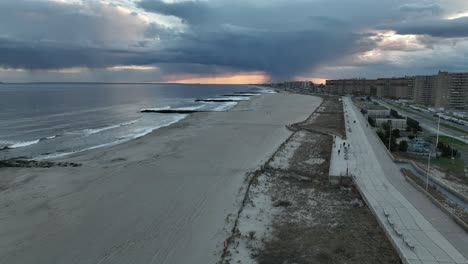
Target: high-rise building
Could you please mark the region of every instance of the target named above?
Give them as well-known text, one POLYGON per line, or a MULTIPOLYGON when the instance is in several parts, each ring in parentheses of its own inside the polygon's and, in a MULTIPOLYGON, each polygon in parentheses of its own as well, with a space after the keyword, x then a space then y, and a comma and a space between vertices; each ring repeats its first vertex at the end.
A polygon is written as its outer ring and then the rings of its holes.
POLYGON ((383 97, 399 99, 401 98, 405 99, 409 99, 413 98, 413 79, 410 77, 402 77, 398 78, 381 78, 377 79, 376 84, 377 97, 383 97))
POLYGON ((468 110, 468 73, 459 73, 439 72, 438 75, 426 76, 414 76, 414 100, 416 103, 439 108, 443 108, 453 110, 468 110))
POLYGON ((436 80, 435 76, 416 76, 414 77, 413 78, 413 96, 414 100, 416 103, 425 105, 429 105, 433 104, 436 84, 436 80))
POLYGON ((450 89, 448 93, 448 108, 455 110, 468 110, 468 73, 451 73, 450 76, 450 89))

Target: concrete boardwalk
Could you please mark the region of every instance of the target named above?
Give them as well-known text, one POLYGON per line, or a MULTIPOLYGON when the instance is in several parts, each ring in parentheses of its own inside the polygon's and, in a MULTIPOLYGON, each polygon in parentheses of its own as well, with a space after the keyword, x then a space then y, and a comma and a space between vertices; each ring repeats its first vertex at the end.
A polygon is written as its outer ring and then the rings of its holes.
MULTIPOLYGON (((416 190, 404 180, 403 176, 386 151, 383 145, 372 130, 366 126, 366 121, 354 106, 350 98, 344 98, 345 112, 347 131, 347 138, 346 145, 350 143, 349 154, 349 159, 345 161, 342 150, 339 156, 335 146, 331 162, 330 175, 345 175, 347 166, 353 176, 357 185, 370 208, 374 213, 400 255, 404 263, 468 263, 466 258, 468 254, 468 235, 444 213, 434 205, 422 194, 416 190)), ((342 139, 337 139, 335 143, 338 147, 342 139)))

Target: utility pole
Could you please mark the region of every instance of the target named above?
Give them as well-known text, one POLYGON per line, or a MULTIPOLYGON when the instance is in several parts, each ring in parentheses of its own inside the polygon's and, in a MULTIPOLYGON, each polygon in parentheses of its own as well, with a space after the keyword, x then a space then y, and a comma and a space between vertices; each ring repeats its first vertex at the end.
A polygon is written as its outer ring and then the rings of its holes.
POLYGON ((389 122, 389 151, 391 154, 391 144, 392 128, 392 123, 390 119, 389 122))
POLYGON ((432 152, 433 151, 429 151, 428 161, 428 165, 426 175, 426 185, 425 187, 427 193, 428 191, 428 186, 429 178, 430 164, 430 160, 432 152))
POLYGON ((436 143, 435 148, 436 158, 437 156, 437 151, 439 139, 440 122, 440 116, 439 114, 438 123, 437 130, 436 143))
MULTIPOLYGON (((432 151, 429 151, 428 162, 428 164, 426 176, 426 193, 428 190, 429 175, 430 171, 430 162, 432 151)), ((439 114, 437 130, 436 142, 434 152, 435 150, 436 158, 437 156, 437 150, 439 139, 440 120, 440 115, 439 114)))
POLYGON ((453 154, 453 148, 451 145, 451 158, 452 164, 454 159, 453 154))

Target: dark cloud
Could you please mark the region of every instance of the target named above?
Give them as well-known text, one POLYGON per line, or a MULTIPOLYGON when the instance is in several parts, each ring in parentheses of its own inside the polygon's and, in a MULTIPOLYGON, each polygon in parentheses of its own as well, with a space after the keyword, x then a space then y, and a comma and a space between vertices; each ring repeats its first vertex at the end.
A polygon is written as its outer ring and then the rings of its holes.
POLYGON ((53 1, 16 0, 14 1, 0 1, 0 36, 25 41, 52 41, 66 45, 70 44, 74 45, 125 47, 133 44, 141 39, 143 33, 146 29, 147 25, 139 16, 129 12, 125 12, 113 5, 102 3, 98 1, 87 1, 83 4, 77 3, 64 3, 53 1))
POLYGON ((318 16, 313 14, 325 8, 319 2, 311 2, 299 1, 294 3, 281 1, 274 3, 260 1, 254 4, 243 1, 219 1, 215 2, 197 1, 187 1, 170 3, 157 0, 142 0, 138 5, 148 11, 166 15, 176 16, 186 22, 188 27, 184 33, 177 35, 178 41, 172 41, 165 50, 171 52, 171 59, 178 62, 229 67, 246 70, 258 70, 265 71, 275 78, 290 78, 300 74, 304 74, 325 62, 333 61, 344 55, 374 47, 373 43, 366 42, 367 34, 353 33, 355 24, 346 23, 342 18, 336 18, 332 16, 318 16))
POLYGON ((139 17, 137 13, 120 9, 114 5, 104 4, 97 1, 89 1, 84 4, 26 0, 0 1, 0 67, 7 68, 18 68, 31 70, 50 69, 59 69, 73 67, 103 68, 118 65, 139 65, 150 64, 154 61, 163 61, 167 59, 162 53, 156 60, 156 52, 149 52, 148 46, 151 46, 152 39, 169 36, 171 32, 166 28, 156 23, 148 23, 139 17))
MULTIPOLYGON (((467 18, 451 20, 443 19, 452 5, 443 5, 441 0, 426 1, 414 0, 351 0, 347 1, 337 0, 255 0, 205 0, 168 2, 159 0, 118 1, 135 4, 134 9, 124 10, 118 6, 97 1, 65 2, 42 0, 17 0, 13 1, 0 1, 0 67, 39 70, 85 67, 101 73, 97 70, 117 65, 158 65, 161 74, 223 74, 231 72, 264 71, 276 79, 286 79, 301 75, 307 75, 323 66, 337 64, 358 53, 372 50, 379 46, 380 50, 400 52, 417 52, 420 47, 432 48, 442 43, 433 39, 468 36, 467 18), (396 30, 399 34, 415 34, 425 38, 423 45, 387 40, 372 33, 374 29, 396 30), (171 17, 171 21, 180 19, 182 26, 164 26, 155 18, 147 19, 148 12, 171 17)), ((457 3, 456 7, 468 6, 464 1, 450 0, 457 3)), ((386 63, 385 59, 376 61, 386 63)))
POLYGON ((177 59, 186 62, 211 65, 219 65, 249 70, 263 70, 278 78, 290 78, 297 74, 301 74, 325 61, 331 61, 349 53, 355 52, 358 46, 357 42, 361 39, 361 35, 345 34, 337 36, 323 32, 311 31, 285 32, 246 32, 219 29, 211 33, 198 34, 185 37, 185 44, 177 47, 173 52, 177 52, 177 59))
POLYGON ((113 49, 94 48, 68 45, 65 48, 62 44, 38 42, 33 43, 29 42, 27 43, 0 38, 0 67, 7 68, 14 68, 36 70, 62 69, 76 67, 99 68, 104 68, 119 65, 148 65, 157 62, 163 62, 169 60, 163 56, 156 58, 153 53, 113 49))
POLYGON ((410 22, 406 22, 388 26, 380 27, 382 28, 395 30, 398 34, 407 35, 427 35, 435 37, 455 38, 462 37, 468 37, 468 17, 461 17, 463 18, 451 19, 441 19, 425 20, 410 22))
POLYGON ((424 3, 414 3, 410 4, 405 4, 401 6, 400 5, 400 10, 404 12, 414 13, 418 13, 429 12, 436 15, 440 14, 444 11, 443 10, 441 6, 435 3, 430 4, 424 3))

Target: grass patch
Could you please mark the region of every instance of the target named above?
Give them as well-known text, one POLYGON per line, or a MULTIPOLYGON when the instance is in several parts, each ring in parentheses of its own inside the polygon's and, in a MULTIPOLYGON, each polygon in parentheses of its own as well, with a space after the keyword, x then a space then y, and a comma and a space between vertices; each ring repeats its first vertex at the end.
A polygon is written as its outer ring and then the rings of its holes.
MULTIPOLYGON (((451 137, 439 135, 439 142, 445 143, 455 147, 456 148, 462 150, 467 150, 468 152, 468 144, 461 141, 457 139, 451 137)), ((432 136, 431 139, 434 142, 436 142, 436 136, 432 136)))
POLYGON ((431 163, 450 173, 457 174, 464 173, 464 161, 460 159, 455 159, 440 157, 440 158, 431 160, 431 163))
POLYGON ((368 110, 386 110, 389 108, 383 107, 385 106, 370 104, 368 104, 366 105, 368 110))
POLYGON ((467 130, 452 126, 441 122, 440 124, 441 126, 463 134, 468 135, 468 131, 467 130))
POLYGON ((384 106, 379 104, 375 104, 372 102, 365 100, 367 101, 362 101, 354 99, 353 98, 353 102, 357 107, 361 108, 365 108, 369 110, 387 110, 388 108, 384 106))

